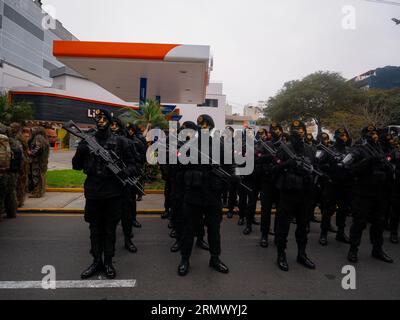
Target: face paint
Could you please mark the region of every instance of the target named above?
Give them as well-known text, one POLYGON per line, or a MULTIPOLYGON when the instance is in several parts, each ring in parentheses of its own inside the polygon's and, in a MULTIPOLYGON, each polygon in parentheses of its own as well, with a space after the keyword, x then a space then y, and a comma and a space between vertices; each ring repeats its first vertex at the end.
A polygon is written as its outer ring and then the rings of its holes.
POLYGON ((99 114, 98 116, 97 114, 95 120, 97 125, 99 129, 105 129, 109 124, 107 117, 105 115, 99 114))
POLYGON ((119 127, 117 123, 118 122, 112 122, 111 127, 112 132, 116 133, 119 131, 119 127))
POLYGON ((281 137, 282 133, 282 132, 279 127, 274 127, 276 128, 273 128, 274 133, 276 137, 281 137))
POLYGON ((341 135, 340 133, 339 139, 343 141, 344 144, 347 144, 349 140, 349 138, 347 134, 343 133, 341 135))

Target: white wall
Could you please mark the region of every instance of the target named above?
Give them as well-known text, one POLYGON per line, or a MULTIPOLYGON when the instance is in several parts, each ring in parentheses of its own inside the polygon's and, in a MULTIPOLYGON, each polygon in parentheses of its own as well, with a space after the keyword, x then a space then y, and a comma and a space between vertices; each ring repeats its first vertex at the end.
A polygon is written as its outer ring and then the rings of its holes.
POLYGON ((218 108, 210 107, 198 107, 197 105, 189 104, 181 105, 177 105, 178 108, 180 108, 180 113, 182 116, 181 123, 188 121, 192 121, 196 123, 197 118, 202 114, 206 114, 210 115, 213 119, 215 123, 216 128, 221 130, 225 128, 226 100, 226 95, 223 94, 223 83, 210 83, 207 89, 206 99, 218 99, 218 108))
POLYGON ((122 100, 101 87, 94 83, 85 79, 71 76, 62 75, 54 78, 53 83, 53 88, 61 90, 65 90, 67 95, 85 98, 100 101, 124 105, 133 105, 133 103, 128 103, 122 100))
POLYGON ((30 86, 39 87, 47 87, 51 86, 51 83, 44 80, 29 73, 23 71, 7 64, 3 62, 3 67, 0 67, 0 91, 7 91, 15 87, 26 87, 30 86))

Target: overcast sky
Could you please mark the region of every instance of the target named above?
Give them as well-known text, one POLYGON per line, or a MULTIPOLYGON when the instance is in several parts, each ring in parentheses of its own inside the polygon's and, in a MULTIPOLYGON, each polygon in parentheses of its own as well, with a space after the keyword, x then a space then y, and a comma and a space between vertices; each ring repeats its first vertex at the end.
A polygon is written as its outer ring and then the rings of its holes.
MULTIPOLYGON (((308 74, 320 70, 338 71, 347 79, 369 70, 388 65, 400 65, 400 27, 390 20, 395 17, 400 18, 400 6, 357 0, 156 0, 67 0, 44 0, 43 3, 52 5, 56 9, 57 17, 65 27, 81 40, 191 44, 210 45, 214 58, 214 70, 211 76, 211 81, 222 81, 227 99, 236 108, 240 105, 267 99, 278 91, 286 81, 302 78, 308 74), (345 15, 342 11, 345 5, 354 5, 356 16, 356 30, 346 30, 341 26, 345 15)), ((390 0, 399 4, 400 0, 390 0)))

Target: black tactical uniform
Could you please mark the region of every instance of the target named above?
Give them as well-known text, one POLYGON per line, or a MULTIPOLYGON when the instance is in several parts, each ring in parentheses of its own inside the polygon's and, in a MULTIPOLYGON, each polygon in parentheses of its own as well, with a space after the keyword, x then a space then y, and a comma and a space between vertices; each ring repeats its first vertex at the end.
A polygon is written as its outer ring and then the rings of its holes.
MULTIPOLYGON (((264 180, 264 164, 269 161, 266 159, 270 156, 267 150, 265 149, 264 144, 267 140, 267 131, 264 129, 260 129, 257 133, 255 138, 254 153, 254 170, 251 175, 246 178, 247 186, 252 190, 249 194, 249 200, 248 205, 246 211, 246 227, 243 232, 245 235, 249 235, 252 231, 252 223, 259 224, 255 219, 256 207, 258 199, 260 196, 261 208, 261 212, 263 212, 265 205, 263 188, 264 180)), ((265 217, 264 213, 261 215, 265 217)))
MULTIPOLYGON (((263 183, 262 192, 261 231, 261 235, 260 246, 266 248, 268 247, 268 234, 275 234, 271 230, 271 217, 273 204, 276 208, 279 202, 279 191, 276 187, 276 183, 274 171, 276 163, 276 157, 267 152, 264 157, 264 160, 262 166, 263 183)), ((282 132, 283 134, 283 129, 278 123, 272 123, 270 127, 270 132, 272 136, 272 140, 267 143, 269 147, 275 151, 280 147, 282 132)))
MULTIPOLYGON (((102 257, 104 253, 104 265, 106 277, 113 278, 117 275, 113 266, 112 261, 115 252, 116 230, 117 225, 121 217, 121 211, 123 202, 122 198, 125 191, 121 183, 107 167, 103 161, 97 156, 91 153, 88 146, 85 142, 81 142, 72 161, 74 170, 83 170, 87 175, 84 187, 84 192, 86 200, 85 211, 85 221, 89 223, 91 246, 91 253, 94 258, 93 264, 80 275, 83 279, 91 277, 97 272, 103 269, 103 264, 102 257)), ((135 170, 134 158, 130 148, 126 140, 111 133, 110 125, 112 121, 111 115, 105 110, 96 110, 96 119, 97 130, 95 137, 98 143, 107 150, 112 151, 126 164, 126 174, 131 177, 135 170)))
MULTIPOLYGON (((228 213, 227 214, 227 218, 230 218, 229 219, 233 218, 234 213, 234 209, 237 204, 238 191, 239 185, 237 177, 233 177, 229 182, 229 190, 223 193, 223 202, 227 204, 228 213)), ((225 128, 229 131, 233 138, 234 133, 234 129, 229 126, 225 128)), ((232 141, 233 162, 235 158, 234 155, 235 150, 234 149, 234 142, 232 141)))
POLYGON ((370 240, 373 245, 372 256, 377 259, 391 263, 394 261, 382 250, 383 241, 385 201, 386 201, 385 193, 388 175, 393 174, 385 161, 383 152, 378 143, 379 139, 377 130, 373 125, 362 129, 362 135, 365 139, 365 143, 360 145, 356 145, 346 157, 343 161, 344 166, 349 169, 356 179, 352 188, 353 192, 352 208, 353 220, 350 232, 350 241, 351 245, 348 255, 348 260, 353 263, 358 262, 358 248, 361 242, 362 234, 367 225, 367 221, 371 223, 370 232, 370 240))
MULTIPOLYGON (((146 140, 140 132, 140 130, 137 125, 129 123, 127 125, 126 123, 127 137, 132 142, 136 152, 136 156, 138 175, 141 177, 139 181, 140 185, 144 188, 144 173, 146 161, 146 155, 147 147, 146 140)), ((132 197, 135 201, 132 202, 133 206, 132 215, 132 221, 133 227, 138 228, 142 227, 137 218, 137 204, 136 200, 140 201, 142 194, 136 189, 132 189, 132 197)))
POLYGON ((390 236, 390 241, 395 244, 399 243, 398 233, 400 217, 400 150, 397 148, 392 151, 390 156, 390 160, 395 166, 395 177, 392 190, 391 197, 391 211, 390 224, 389 226, 391 235, 390 236))
MULTIPOLYGON (((169 165, 169 173, 171 176, 171 221, 176 234, 176 240, 171 248, 171 252, 176 252, 181 249, 183 236, 184 226, 183 203, 182 199, 184 199, 185 193, 185 186, 184 177, 186 166, 181 164, 178 160, 178 165, 169 165)), ((209 245, 204 239, 205 232, 204 227, 204 217, 202 217, 201 221, 196 224, 195 234, 197 238, 196 242, 196 246, 204 250, 209 250, 209 245)), ((182 124, 180 130, 190 129, 195 132, 199 129, 194 122, 188 121, 182 124)), ((185 145, 186 142, 178 141, 178 149, 185 145)), ((177 156, 180 157, 180 151, 177 156)), ((190 154, 188 150, 186 154, 190 154)))
POLYGON ((277 228, 275 241, 278 249, 278 265, 281 270, 288 271, 288 265, 285 252, 290 224, 291 218, 295 215, 297 224, 296 235, 296 240, 298 248, 298 253, 297 262, 313 270, 315 266, 306 255, 308 212, 308 207, 311 195, 313 180, 313 175, 302 166, 301 162, 290 158, 284 150, 285 146, 298 157, 302 158, 310 165, 315 165, 315 159, 314 150, 304 142, 306 131, 305 125, 299 121, 293 121, 290 130, 290 142, 281 145, 277 155, 278 163, 276 167, 277 181, 277 187, 280 192, 280 200, 276 218, 277 228))
MULTIPOLYGON (((137 252, 137 248, 132 241, 133 235, 132 226, 133 228, 133 220, 136 215, 136 198, 135 196, 136 192, 134 191, 135 187, 127 187, 126 191, 123 195, 122 200, 121 222, 124 235, 125 248, 130 252, 135 253, 137 252)), ((140 164, 140 159, 136 150, 134 142, 126 137, 127 135, 123 124, 120 119, 114 117, 111 126, 111 131, 115 134, 121 137, 126 140, 131 149, 131 152, 134 158, 135 168, 139 168, 140 164)), ((134 173, 137 175, 137 172, 134 173)))
POLYGON ((345 224, 347 216, 350 214, 352 177, 343 167, 339 165, 346 155, 350 152, 351 140, 347 130, 343 128, 339 128, 335 133, 335 143, 332 148, 324 144, 324 148, 317 151, 317 159, 320 169, 326 173, 330 180, 324 179, 322 182, 322 197, 321 210, 322 216, 321 227, 321 231, 319 243, 324 246, 328 243, 327 238, 328 232, 331 228, 331 218, 336 211, 336 221, 337 231, 336 240, 345 243, 349 243, 348 237, 345 233, 345 224))
MULTIPOLYGON (((222 206, 221 197, 224 185, 223 179, 215 173, 218 165, 206 164, 187 164, 183 176, 185 187, 185 192, 183 202, 184 232, 183 233, 181 253, 182 259, 178 269, 178 274, 182 276, 187 275, 189 268, 189 261, 194 241, 195 232, 198 225, 202 224, 203 214, 205 217, 205 224, 207 228, 210 256, 211 254, 210 266, 220 272, 224 273, 228 273, 229 269, 220 261, 219 257, 221 253, 220 224, 222 220, 222 206)), ((203 115, 198 118, 197 123, 201 129, 210 130, 214 129, 214 123, 211 117, 207 115, 203 115)), ((201 136, 199 131, 199 138, 195 145, 199 145, 198 150, 201 150, 201 136)))

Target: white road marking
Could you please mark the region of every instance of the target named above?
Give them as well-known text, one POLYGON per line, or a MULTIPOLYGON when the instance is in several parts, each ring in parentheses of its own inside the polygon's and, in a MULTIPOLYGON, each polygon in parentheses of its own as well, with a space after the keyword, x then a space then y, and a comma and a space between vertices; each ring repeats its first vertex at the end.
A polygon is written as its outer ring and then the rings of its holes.
MULTIPOLYGON (((86 281, 56 281, 56 289, 83 289, 90 288, 88 289, 97 288, 131 288, 136 287, 136 280, 90 280, 86 281)), ((5 289, 43 289, 42 285, 42 281, 0 281, 0 290, 5 289)))

